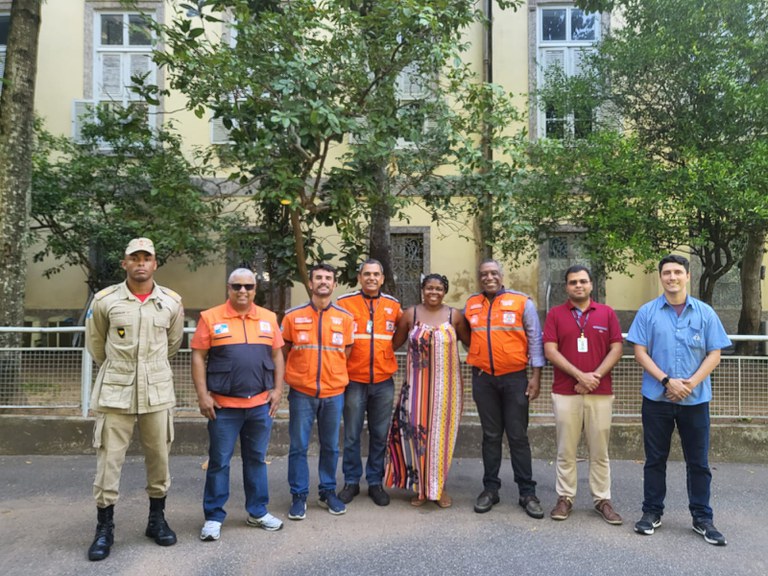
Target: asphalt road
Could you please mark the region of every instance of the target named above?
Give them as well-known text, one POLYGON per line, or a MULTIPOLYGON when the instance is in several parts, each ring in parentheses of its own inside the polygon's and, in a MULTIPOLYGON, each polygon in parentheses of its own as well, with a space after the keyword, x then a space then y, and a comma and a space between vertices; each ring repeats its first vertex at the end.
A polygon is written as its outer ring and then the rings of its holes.
MULTIPOLYGON (((121 499, 115 509, 116 539, 109 559, 90 563, 85 556, 95 528, 95 505, 90 494, 96 458, 89 456, 0 456, 0 572, 4 575, 134 575, 393 575, 580 575, 768 576, 768 533, 760 512, 768 485, 768 465, 713 463, 713 505, 716 525, 729 539, 726 547, 710 546, 690 528, 683 463, 669 462, 667 508, 662 527, 652 537, 636 535, 631 528, 641 514, 642 462, 613 461, 613 502, 626 521, 623 526, 608 526, 591 508, 585 463, 580 463, 579 491, 572 516, 562 523, 549 520, 548 513, 555 502, 553 464, 542 460, 534 460, 534 474, 546 516, 544 520, 531 520, 517 504, 517 494, 508 460, 503 468, 501 502, 486 514, 475 514, 471 508, 481 488, 482 465, 478 459, 455 460, 447 486, 455 505, 445 511, 430 503, 419 509, 409 505, 410 494, 393 490, 390 507, 378 508, 362 493, 349 506, 346 515, 335 517, 317 506, 315 475, 306 520, 297 523, 286 519, 290 500, 286 479, 287 458, 275 456, 270 463, 271 512, 285 520, 284 530, 272 533, 246 526, 239 459, 233 462, 232 493, 220 542, 201 542, 198 537, 202 522, 203 456, 172 456, 172 483, 166 514, 180 541, 174 547, 162 548, 144 536, 147 509, 142 458, 130 456, 124 468, 121 499)), ((310 458, 310 468, 316 468, 316 457, 310 458)))

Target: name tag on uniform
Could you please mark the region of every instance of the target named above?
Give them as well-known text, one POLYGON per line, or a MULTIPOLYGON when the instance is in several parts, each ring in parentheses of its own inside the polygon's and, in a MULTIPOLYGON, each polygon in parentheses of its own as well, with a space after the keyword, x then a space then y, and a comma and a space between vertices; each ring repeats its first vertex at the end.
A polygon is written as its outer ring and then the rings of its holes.
POLYGON ((344 337, 343 333, 337 332, 333 332, 332 335, 332 344, 337 345, 343 345, 344 343, 344 337))
POLYGON ((331 320, 333 325, 341 325, 342 323, 342 318, 336 317, 332 317, 331 320))
POLYGON ((390 321, 386 321, 386 330, 389 332, 394 332, 395 330, 395 326, 394 322, 390 321))
POLYGON ((373 322, 370 320, 368 320, 366 326, 366 333, 371 334, 373 331, 373 322))
POLYGON ((587 353, 588 351, 588 341, 586 337, 582 336, 577 339, 577 351, 580 353, 587 353))
POLYGON ((267 333, 271 333, 271 326, 269 322, 265 321, 260 321, 260 328, 261 332, 267 333))
POLYGON ((517 315, 513 312, 507 312, 503 313, 503 323, 506 325, 511 325, 515 324, 516 316, 517 315))

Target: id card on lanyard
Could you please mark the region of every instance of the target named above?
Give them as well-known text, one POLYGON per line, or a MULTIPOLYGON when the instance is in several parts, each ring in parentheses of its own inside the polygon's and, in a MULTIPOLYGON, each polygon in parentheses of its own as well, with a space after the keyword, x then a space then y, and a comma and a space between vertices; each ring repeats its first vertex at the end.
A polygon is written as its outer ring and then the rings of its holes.
POLYGON ((580 314, 573 309, 571 311, 580 333, 580 335, 577 340, 577 351, 580 353, 588 353, 588 340, 585 335, 585 331, 588 322, 589 312, 580 314), (581 321, 583 318, 583 324, 581 321))

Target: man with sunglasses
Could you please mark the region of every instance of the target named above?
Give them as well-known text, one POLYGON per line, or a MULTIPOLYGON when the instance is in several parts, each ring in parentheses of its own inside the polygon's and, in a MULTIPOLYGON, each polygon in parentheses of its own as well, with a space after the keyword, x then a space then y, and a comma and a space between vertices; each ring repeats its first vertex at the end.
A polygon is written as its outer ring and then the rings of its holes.
POLYGON ((620 326, 615 312, 611 307, 594 302, 591 297, 593 287, 591 273, 585 266, 573 265, 565 271, 565 290, 568 300, 563 304, 552 308, 546 317, 543 339, 545 356, 554 366, 552 397, 555 418, 557 447, 556 480, 557 504, 549 514, 553 520, 564 521, 570 516, 577 489, 577 448, 583 431, 589 454, 589 485, 596 512, 609 524, 622 525, 622 518, 613 508, 611 500, 611 474, 608 450, 610 437, 613 399, 611 371, 621 357, 623 344, 620 326))
POLYGON ((238 436, 240 439, 246 509, 248 513, 247 525, 270 531, 281 530, 283 522, 268 512, 268 482, 266 456, 273 420, 282 396, 284 369, 284 361, 281 349, 284 343, 275 314, 254 304, 256 280, 252 271, 240 267, 231 273, 227 285, 228 299, 226 303, 202 312, 192 343, 192 374, 201 414, 208 419, 209 455, 203 503, 205 522, 199 538, 204 541, 218 541, 226 512, 224 508, 229 496, 230 463, 238 436))

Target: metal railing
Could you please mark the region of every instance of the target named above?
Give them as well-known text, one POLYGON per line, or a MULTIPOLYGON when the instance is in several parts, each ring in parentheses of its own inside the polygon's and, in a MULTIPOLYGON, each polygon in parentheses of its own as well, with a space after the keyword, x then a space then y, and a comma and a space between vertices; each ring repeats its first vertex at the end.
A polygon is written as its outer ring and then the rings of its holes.
MULTIPOLYGON (((59 344, 65 339, 60 334, 76 333, 73 343, 82 342, 83 327, 28 328, 0 327, 0 332, 38 335, 29 339, 32 344, 13 348, 0 348, 0 409, 7 411, 31 411, 44 414, 73 414, 88 415, 90 393, 97 369, 86 349, 81 346, 49 346, 51 342, 59 344)), ((768 419, 768 356, 740 356, 724 354, 720 366, 713 372, 713 398, 711 405, 711 417, 721 419, 768 419)), ((624 355, 613 371, 615 418, 635 419, 640 416, 642 398, 640 392, 642 369, 630 355, 624 355)), ((184 348, 172 359, 178 408, 182 415, 197 415, 197 401, 190 373, 190 349, 184 348)), ((552 418, 551 397, 552 367, 546 366, 542 376, 542 395, 530 405, 533 418, 552 418)), ((475 404, 472 399, 470 366, 461 364, 465 385, 464 416, 476 416, 475 404)), ((404 377, 405 353, 398 353, 399 370, 394 378, 399 389, 404 377)), ((768 336, 730 336, 733 341, 744 340, 768 343, 768 336)), ((278 414, 287 417, 287 398, 278 414)), ((185 331, 191 334, 194 329, 190 328, 185 331)))

